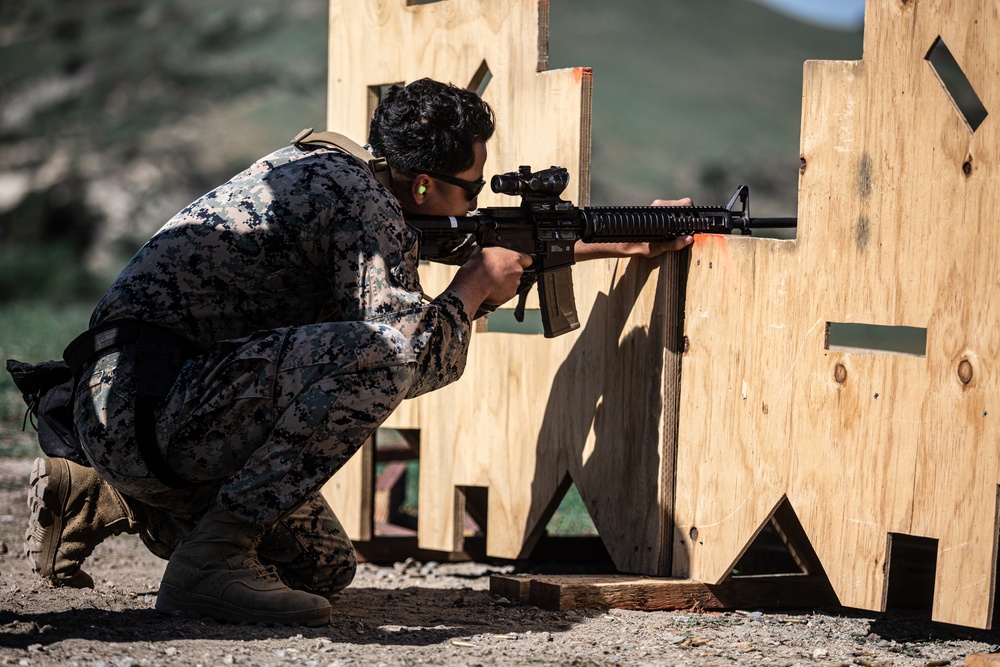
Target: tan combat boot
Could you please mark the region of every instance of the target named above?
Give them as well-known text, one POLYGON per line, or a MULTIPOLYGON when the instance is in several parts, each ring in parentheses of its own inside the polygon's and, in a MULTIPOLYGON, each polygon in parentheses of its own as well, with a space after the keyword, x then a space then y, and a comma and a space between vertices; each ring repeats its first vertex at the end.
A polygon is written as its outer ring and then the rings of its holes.
POLYGON ((207 616, 220 621, 317 626, 329 624, 332 607, 326 598, 289 588, 283 583, 273 568, 262 565, 256 554, 256 543, 264 531, 239 519, 217 505, 202 517, 194 530, 173 552, 164 573, 157 598, 156 609, 162 613, 182 612, 193 618, 207 616))
POLYGON ((93 588, 93 578, 80 568, 97 545, 110 536, 137 531, 137 522, 123 497, 91 468, 60 458, 37 458, 32 468, 28 497, 30 513, 25 539, 25 551, 34 572, 56 585, 80 588, 93 588))

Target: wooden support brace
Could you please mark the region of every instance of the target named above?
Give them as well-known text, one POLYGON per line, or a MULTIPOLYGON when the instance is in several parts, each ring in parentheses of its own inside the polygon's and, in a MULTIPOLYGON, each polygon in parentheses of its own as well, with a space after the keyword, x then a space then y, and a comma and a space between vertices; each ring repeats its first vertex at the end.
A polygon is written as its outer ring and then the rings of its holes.
POLYGON ((1000 654, 967 654, 965 660, 965 667, 1000 667, 1000 654))
POLYGON ((491 578, 490 593, 516 602, 531 604, 548 610, 564 610, 586 608, 607 609, 611 608, 650 611, 683 609, 718 610, 749 608, 787 609, 837 604, 837 599, 826 577, 807 575, 773 575, 756 577, 733 577, 718 585, 712 585, 688 579, 640 577, 617 575, 496 575, 491 578))

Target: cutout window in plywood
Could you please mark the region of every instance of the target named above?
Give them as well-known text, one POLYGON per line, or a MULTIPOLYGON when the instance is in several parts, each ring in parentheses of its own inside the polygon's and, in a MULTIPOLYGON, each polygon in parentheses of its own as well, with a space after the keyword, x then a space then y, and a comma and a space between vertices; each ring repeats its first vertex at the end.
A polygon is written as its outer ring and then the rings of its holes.
POLYGON ((480 97, 482 97, 492 78, 492 74, 486 61, 487 60, 483 60, 467 87, 467 90, 475 93, 480 97))
POLYGON ((959 63, 956 60, 942 38, 938 37, 925 57, 940 80, 958 110, 965 119, 973 132, 977 130, 987 116, 988 112, 959 63))
POLYGON ((887 570, 888 579, 885 585, 886 609, 897 609, 930 610, 933 602, 937 562, 938 540, 889 532, 887 544, 888 555, 887 570))
POLYGON ((809 574, 803 564, 797 560, 796 555, 785 540, 773 518, 766 523, 752 543, 738 561, 731 572, 732 576, 757 576, 779 574, 809 574))
POLYGON ((524 313, 524 321, 518 322, 515 317, 514 310, 506 309, 499 309, 485 317, 486 323, 482 330, 491 333, 502 333, 526 335, 543 335, 544 329, 540 309, 526 309, 524 313))
POLYGON ((917 356, 922 357, 926 356, 927 338, 927 328, 900 326, 889 326, 868 324, 827 322, 825 349, 857 354, 893 354, 917 356))
POLYGON ((368 119, 372 118, 375 110, 381 102, 388 90, 396 85, 402 86, 406 84, 402 82, 374 85, 368 87, 368 119))

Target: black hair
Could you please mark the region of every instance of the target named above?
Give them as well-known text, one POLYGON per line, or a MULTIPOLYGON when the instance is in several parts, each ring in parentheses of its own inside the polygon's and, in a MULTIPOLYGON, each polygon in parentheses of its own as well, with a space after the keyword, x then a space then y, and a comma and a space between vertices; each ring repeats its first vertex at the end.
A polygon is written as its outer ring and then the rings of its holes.
POLYGON ((404 87, 397 85, 389 89, 376 109, 370 125, 369 142, 376 157, 384 157, 391 168, 400 174, 412 174, 424 170, 453 174, 469 169, 475 162, 474 144, 488 141, 494 132, 494 115, 489 105, 473 92, 426 78, 414 82, 404 87))

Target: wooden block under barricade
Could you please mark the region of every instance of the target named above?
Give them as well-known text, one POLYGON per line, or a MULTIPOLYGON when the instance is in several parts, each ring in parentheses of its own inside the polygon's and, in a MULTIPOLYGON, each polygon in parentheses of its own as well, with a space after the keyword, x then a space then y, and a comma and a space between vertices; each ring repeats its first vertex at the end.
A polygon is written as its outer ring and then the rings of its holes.
POLYGON ((1000 654, 968 654, 965 658, 965 667, 1000 667, 1000 654))
POLYGON ((495 597, 501 597, 515 603, 529 603, 530 595, 530 584, 533 577, 529 575, 493 575, 490 579, 490 594, 495 597))
POLYGON ((810 575, 774 575, 755 577, 733 577, 720 584, 712 585, 688 579, 637 577, 629 575, 494 575, 491 579, 490 594, 504 597, 514 602, 526 603, 550 610, 564 610, 585 608, 608 609, 612 608, 648 611, 689 609, 710 610, 741 609, 790 609, 838 603, 826 577, 810 575))

